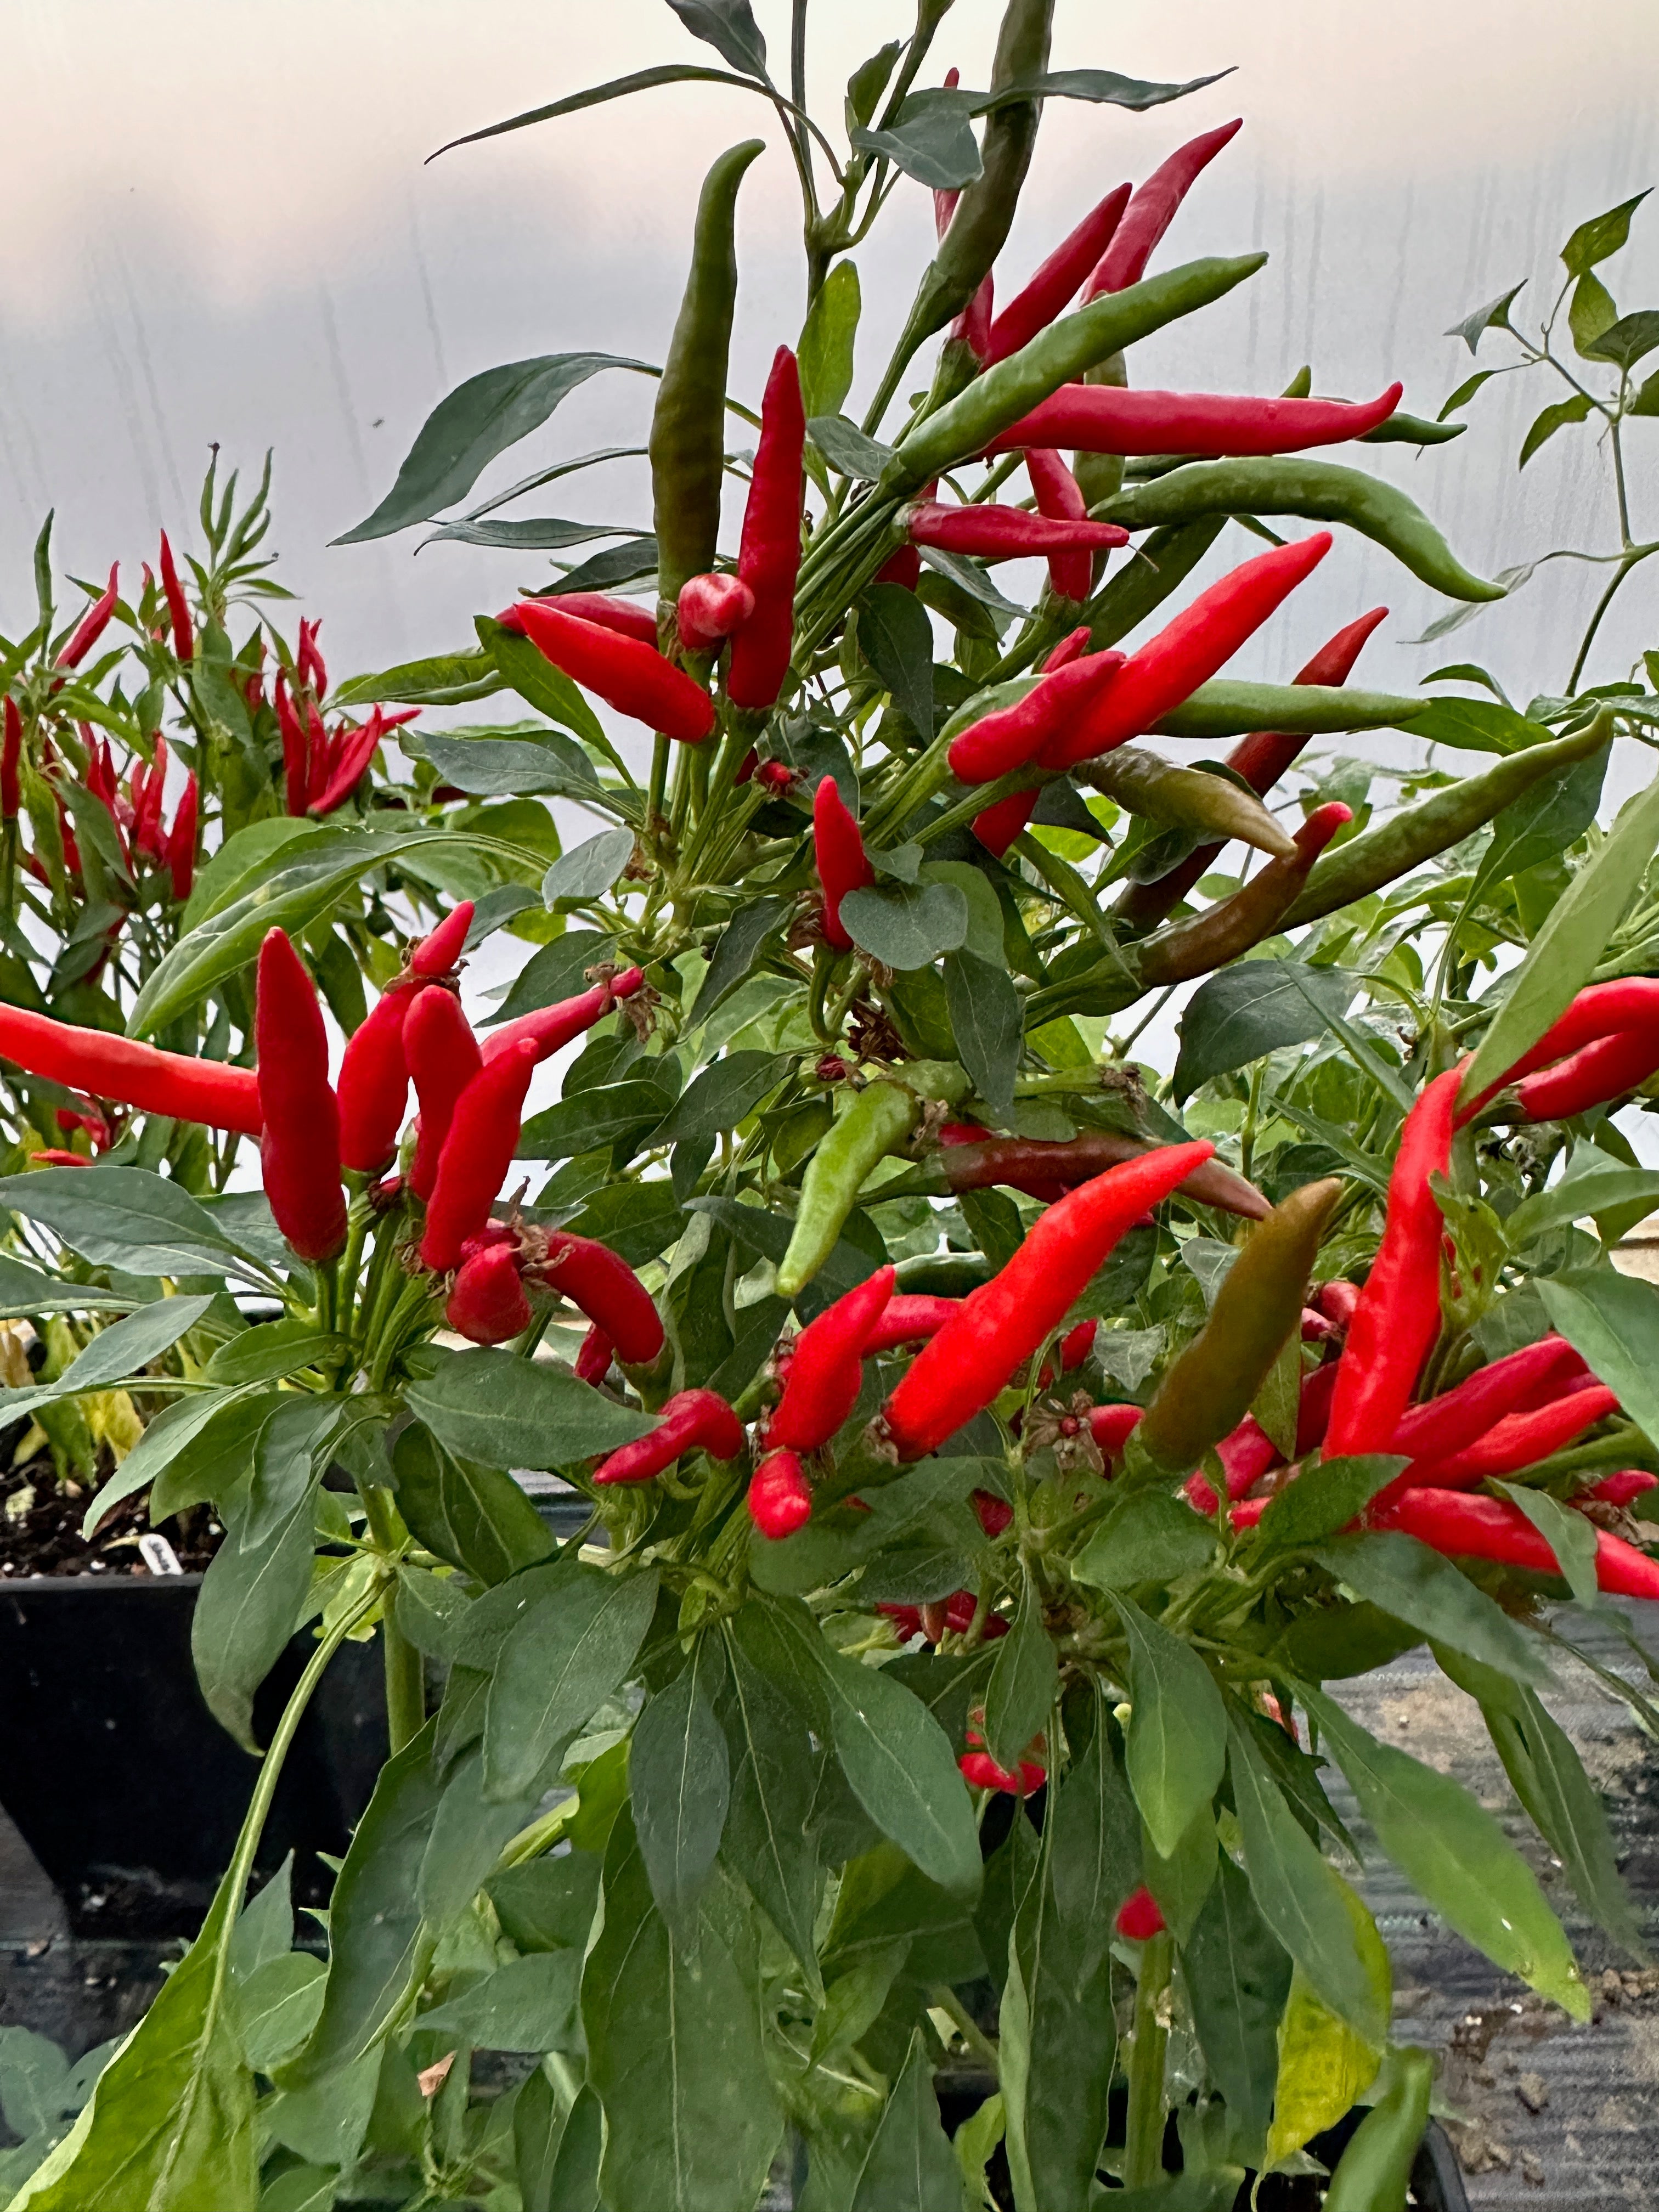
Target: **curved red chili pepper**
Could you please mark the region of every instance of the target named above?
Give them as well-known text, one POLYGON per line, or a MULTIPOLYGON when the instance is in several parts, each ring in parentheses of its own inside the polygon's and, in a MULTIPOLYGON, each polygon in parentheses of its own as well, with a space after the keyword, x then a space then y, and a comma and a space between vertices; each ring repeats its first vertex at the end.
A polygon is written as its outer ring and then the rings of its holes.
MULTIPOLYGON (((1385 1526, 1414 1536, 1446 1556, 1484 1559, 1553 1576, 1561 1571, 1553 1548, 1520 1508, 1506 1500, 1437 1490, 1412 1490, 1398 1498, 1385 1517, 1385 1526)), ((1659 1563, 1610 1532, 1597 1529, 1595 1571, 1598 1587, 1607 1593, 1650 1599, 1659 1598, 1659 1563)))
MULTIPOLYGON (((1242 1499, 1261 1476, 1283 1460, 1283 1454, 1252 1416, 1248 1415, 1216 1448, 1225 1477, 1225 1486, 1230 1503, 1242 1499)), ((1213 1515, 1218 1501, 1212 1485, 1202 1474, 1195 1473, 1188 1478, 1184 1486, 1185 1495, 1200 1511, 1213 1515)))
POLYGON ((749 711, 769 708, 779 696, 788 671, 793 647, 794 594, 801 554, 802 466, 805 428, 797 359, 787 347, 776 351, 763 398, 761 429, 742 528, 738 575, 754 597, 754 611, 735 635, 729 659, 726 688, 734 705, 749 711))
POLYGON ((1626 1030, 1649 1029, 1659 1024, 1659 978, 1630 977, 1588 987, 1577 994, 1565 1012, 1510 1068, 1458 1114, 1461 1127, 1505 1086, 1565 1058, 1592 1042, 1626 1030))
POLYGON ((299 622, 296 658, 297 668, 301 682, 308 685, 319 701, 327 695, 328 684, 326 669, 317 642, 321 617, 308 621, 302 617, 299 622))
POLYGON ((532 1320, 532 1312, 525 1288, 517 1251, 511 1243, 501 1243, 477 1252, 463 1261, 445 1308, 448 1325, 473 1342, 488 1345, 500 1344, 522 1334, 532 1320))
POLYGON ((534 1012, 501 1027, 483 1040, 483 1057, 486 1063, 527 1042, 536 1046, 538 1061, 549 1058, 611 1011, 617 1003, 636 994, 643 985, 643 972, 636 966, 593 987, 585 994, 534 1012))
POLYGON ((965 1781, 971 1788, 993 1790, 1020 1796, 1031 1795, 1047 1782, 1047 1770, 1038 1763, 1021 1759, 1017 1771, 1003 1769, 986 1751, 965 1752, 957 1762, 965 1781))
POLYGON ((1082 624, 1073 630, 1047 654, 1042 664, 1042 672, 1049 674, 1054 673, 1085 655, 1090 648, 1091 633, 1088 624, 1082 624))
POLYGON ((883 583, 890 583, 914 592, 920 583, 921 566, 920 553, 915 545, 907 544, 897 548, 879 568, 873 580, 883 583))
POLYGON ((1580 1508, 1590 1502, 1621 1508, 1628 1508, 1639 1497, 1659 1485, 1659 1477, 1648 1470, 1632 1469, 1615 1472, 1580 1493, 1570 1502, 1580 1508))
POLYGON ((1536 1409, 1509 1414, 1462 1450, 1437 1458, 1419 1457, 1401 1475, 1400 1489, 1471 1489, 1486 1480, 1500 1478, 1547 1458, 1620 1407, 1616 1392, 1594 1383, 1536 1409))
POLYGON ((1412 1460, 1446 1459, 1473 1444, 1511 1413, 1535 1403, 1534 1394, 1544 1388, 1549 1399, 1560 1395, 1559 1385, 1569 1373, 1583 1369, 1577 1353, 1559 1336, 1549 1335, 1480 1369, 1453 1389, 1409 1409, 1396 1425, 1387 1449, 1412 1460))
POLYGON ((1046 1210, 1000 1273, 973 1293, 918 1355, 887 1402, 884 1416, 888 1437, 902 1461, 925 1457, 992 1401, 1059 1324, 1123 1234, 1215 1149, 1206 1141, 1168 1146, 1107 1171, 1046 1210))
POLYGON ((825 939, 838 951, 851 950, 854 940, 841 921, 841 903, 848 894, 873 884, 875 872, 866 854, 860 827, 841 797, 833 775, 825 775, 819 782, 814 799, 813 830, 815 863, 823 890, 823 925, 825 939))
POLYGON ((743 1428, 727 1401, 711 1389, 691 1389, 673 1395, 663 1404, 659 1426, 645 1437, 624 1445, 604 1459, 592 1478, 599 1485, 649 1480, 661 1473, 685 1453, 701 1448, 718 1461, 729 1462, 743 1449, 743 1428))
POLYGON ((407 1104, 409 1081, 404 1040, 405 1021, 416 1000, 408 990, 385 992, 346 1043, 338 1079, 342 1165, 356 1172, 372 1173, 380 1170, 395 1154, 407 1104))
POLYGON ((483 1064, 477 1042, 456 999, 447 991, 424 988, 414 995, 401 994, 405 1007, 400 1044, 407 1072, 414 1082, 420 1109, 420 1128, 408 1181, 418 1197, 430 1200, 436 1185, 441 1158, 458 1100, 483 1064))
POLYGON ((308 740, 289 693, 286 670, 278 670, 274 690, 274 706, 282 738, 284 769, 285 809, 289 817, 298 817, 306 814, 309 764, 308 740))
POLYGON ((1174 152, 1134 192, 1110 242, 1084 290, 1085 302, 1102 293, 1121 291, 1140 281, 1151 256, 1198 176, 1243 125, 1242 117, 1198 137, 1174 152))
POLYGON ((1405 1122, 1389 1186, 1383 1236, 1348 1328, 1346 1345, 1334 1370, 1337 1377, 1326 1439, 1326 1455, 1334 1457, 1387 1449, 1402 1417, 1424 1360, 1440 1331, 1440 1272, 1443 1221, 1430 1185, 1430 1176, 1447 1171, 1461 1067, 1449 1070, 1422 1091, 1405 1122))
MULTIPOLYGON (((1036 759, 1090 710, 1095 702, 1109 688, 1126 663, 1126 656, 1114 649, 1073 658, 1053 673, 1047 673, 1020 700, 990 713, 961 732, 951 743, 946 757, 957 781, 967 784, 992 781, 1036 759)), ((1016 798, 1034 802, 1036 793, 1014 793, 1016 798)))
POLYGON ((912 544, 995 561, 1083 549, 1106 550, 1128 543, 1128 532, 1119 525, 1086 520, 1055 520, 1018 508, 986 504, 959 506, 921 501, 906 511, 902 525, 912 544))
MULTIPOLYGON (((1079 521, 1088 520, 1087 503, 1075 476, 1054 447, 1034 445, 1024 453, 1027 471, 1040 514, 1052 520, 1079 521)), ((1093 557, 1087 550, 1080 550, 1051 553, 1048 560, 1050 590, 1060 598, 1079 603, 1089 598, 1094 581, 1093 557)))
POLYGON ((622 1257, 598 1241, 556 1230, 546 1235, 545 1254, 534 1261, 532 1271, 536 1279, 569 1299, 602 1331, 620 1358, 629 1365, 648 1365, 662 1349, 665 1334, 656 1305, 634 1271, 622 1257))
POLYGON ((1024 286, 994 319, 984 352, 986 365, 992 365, 1020 349, 1056 318, 1078 293, 1107 249, 1130 201, 1132 186, 1127 182, 1114 188, 1083 219, 1039 266, 1024 286))
POLYGON ((695 653, 711 653, 735 632, 754 613, 755 598, 749 586, 733 574, 707 574, 690 577, 681 588, 677 603, 677 626, 679 642, 685 650, 695 653))
POLYGON ((1345 1331, 1350 1324, 1361 1293, 1360 1286, 1346 1279, 1338 1279, 1325 1283, 1319 1287, 1316 1298, 1319 1309, 1338 1329, 1345 1331))
POLYGON ((428 934, 411 947, 405 960, 410 975, 423 981, 437 981, 452 975, 463 951, 475 911, 474 902, 468 899, 459 903, 428 934))
POLYGON ((804 1329, 793 1347, 781 1401, 767 1426, 768 1448, 811 1453, 830 1442, 854 1410, 862 1385, 862 1363, 870 1334, 878 1327, 892 1295, 896 1270, 889 1263, 829 1306, 804 1329))
POLYGON ((160 569, 163 594, 168 609, 174 654, 181 663, 190 664, 194 655, 193 632, 188 604, 178 574, 166 531, 161 532, 160 544, 160 569))
POLYGON ((316 1263, 332 1257, 346 1241, 347 1208, 341 1181, 340 1127, 337 1098, 328 1079, 328 1039, 314 985, 284 931, 273 927, 261 945, 258 961, 255 1024, 260 1103, 264 1121, 261 1152, 264 1188, 278 1229, 301 1259, 316 1263))
MULTIPOLYGON (((1097 1320, 1086 1319, 1079 1322, 1061 1338, 1059 1346, 1060 1374, 1069 1373, 1085 1362, 1092 1350, 1099 1325, 1097 1320)), ((1053 1361, 1047 1361, 1040 1371, 1039 1387, 1047 1389, 1055 1379, 1053 1361)))
POLYGON ((1006 1501, 983 1489, 975 1489, 970 1492, 969 1502, 986 1536, 994 1541, 1001 1535, 1014 1518, 1013 1509, 1006 1501))
POLYGON ((1318 399, 1183 393, 1079 383, 1065 385, 1024 416, 1001 430, 986 448, 988 455, 1027 447, 1072 447, 1080 451, 1126 456, 1170 453, 1203 458, 1281 454, 1361 437, 1393 415, 1404 392, 1397 381, 1372 402, 1358 404, 1318 399))
POLYGON ((655 649, 659 632, 656 617, 650 610, 623 599, 604 592, 551 593, 543 603, 570 616, 635 639, 655 649))
POLYGON ((90 605, 58 653, 53 665, 64 669, 74 669, 100 637, 112 617, 118 599, 118 562, 112 565, 106 591, 90 605))
POLYGON ((572 1369, 578 1379, 595 1387, 603 1382, 609 1372, 614 1358, 614 1345, 605 1333, 596 1322, 587 1329, 572 1369))
POLYGON ((1659 1024, 1646 1029, 1617 1031, 1592 1041, 1560 1063, 1525 1077, 1516 1087, 1521 1115, 1531 1121, 1566 1119, 1633 1091, 1659 1069, 1659 1024))
POLYGON ((752 1474, 747 1494, 748 1510, 757 1533, 767 1540, 781 1540, 805 1525, 811 1516, 811 1494, 797 1451, 780 1447, 769 1451, 752 1474))
POLYGON ((165 848, 165 861, 169 871, 174 899, 181 903, 188 900, 192 888, 198 835, 199 803, 198 779, 194 769, 189 772, 165 848))
POLYGON ((1025 828, 1033 814, 1039 793, 1034 790, 1015 792, 975 815, 971 825, 974 835, 991 854, 1000 859, 1025 828))
MULTIPOLYGON (((535 1065, 534 1048, 525 1046, 479 1068, 457 1098, 438 1164, 419 1254, 423 1265, 434 1273, 446 1274, 460 1260, 463 1240, 483 1225, 512 1164, 519 1133, 520 1114, 535 1065)), ((426 993, 423 999, 449 994, 426 993)))
POLYGON ((715 727, 715 708, 708 693, 652 645, 562 612, 550 602, 522 600, 504 611, 499 618, 504 628, 522 632, 554 665, 615 708, 670 738, 691 744, 704 741, 715 727))
POLYGON ((898 1294, 891 1297, 863 1346, 866 1358, 929 1339, 958 1309, 960 1300, 942 1296, 917 1294, 898 1294))

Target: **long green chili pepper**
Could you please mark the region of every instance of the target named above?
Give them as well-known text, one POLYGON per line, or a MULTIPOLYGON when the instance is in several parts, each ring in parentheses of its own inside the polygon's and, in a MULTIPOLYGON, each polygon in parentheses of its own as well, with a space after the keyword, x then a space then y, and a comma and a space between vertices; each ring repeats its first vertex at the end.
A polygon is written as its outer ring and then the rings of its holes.
POLYGON ((648 443, 659 558, 659 596, 672 608, 684 581, 713 568, 716 553, 725 453, 724 422, 729 349, 737 289, 734 224, 737 190, 748 167, 764 149, 764 141, 751 138, 718 156, 705 179, 698 205, 690 273, 658 392, 648 443))
POLYGON ((1428 2121, 1435 2062, 1426 2051, 1409 2047, 1393 2054, 1392 2079, 1349 2142, 1334 2172, 1324 2202, 1325 2212, 1404 2212, 1413 2166, 1428 2121))
POLYGON ((871 1082, 822 1139, 803 1176, 799 1207, 775 1283, 780 1296, 793 1299, 809 1283, 831 1254, 865 1180, 877 1163, 902 1145, 920 1120, 924 1100, 940 1099, 953 1103, 966 1093, 969 1081, 961 1069, 949 1063, 917 1060, 888 1078, 871 1082))
POLYGON ((1482 774, 1467 778, 1357 836, 1320 862, 1279 926, 1287 930, 1314 921, 1399 878, 1473 833, 1541 779, 1589 756, 1611 738, 1613 717, 1606 710, 1582 730, 1504 757, 1482 774))
POLYGON ((1421 698, 1328 685, 1263 684, 1217 678, 1202 685, 1152 727, 1154 734, 1211 740, 1268 728, 1308 736, 1395 726, 1408 730, 1411 720, 1431 702, 1421 698))
POLYGON ((1205 1450, 1230 1433, 1244 1417, 1285 1344, 1299 1327, 1310 1277, 1328 1221, 1343 1191, 1342 1181, 1333 1176, 1297 1188, 1255 1227, 1219 1287, 1206 1326, 1167 1370, 1136 1433, 1139 1441, 1162 1467, 1183 1474, 1194 1469, 1205 1450))
POLYGON ((1180 523, 1212 514, 1285 515, 1346 524, 1379 544, 1421 580, 1450 597, 1476 603, 1504 597, 1504 586, 1477 577, 1462 565, 1424 512, 1398 488, 1339 464, 1282 457, 1242 458, 1190 464, 1125 490, 1105 506, 1104 517, 1134 529, 1180 523))
POLYGON ((1224 776, 1177 767, 1137 746, 1125 745, 1103 757, 1080 763, 1073 774, 1129 811, 1179 828, 1239 840, 1281 859, 1288 859, 1296 850, 1289 835, 1254 795, 1243 790, 1224 776))

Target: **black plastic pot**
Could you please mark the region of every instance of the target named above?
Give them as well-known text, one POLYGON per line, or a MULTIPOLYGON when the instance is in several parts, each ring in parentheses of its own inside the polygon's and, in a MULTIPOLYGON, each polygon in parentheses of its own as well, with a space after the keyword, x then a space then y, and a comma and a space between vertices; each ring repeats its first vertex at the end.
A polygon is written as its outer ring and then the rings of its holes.
MULTIPOLYGON (((196 1682, 189 1644, 198 1575, 46 1577, 0 1586, 0 1802, 62 1897, 76 1936, 192 1936, 228 1860, 258 1774, 258 1762, 233 1741, 209 1711, 196 1682)), ((292 1850, 295 1899, 320 1904, 332 1879, 316 1855, 343 1853, 386 1752, 384 1683, 379 1644, 346 1644, 323 1679, 286 1761, 255 1869, 270 1871, 292 1850)), ((307 1631, 292 1642, 255 1699, 255 1734, 264 1742, 315 1644, 307 1631)))

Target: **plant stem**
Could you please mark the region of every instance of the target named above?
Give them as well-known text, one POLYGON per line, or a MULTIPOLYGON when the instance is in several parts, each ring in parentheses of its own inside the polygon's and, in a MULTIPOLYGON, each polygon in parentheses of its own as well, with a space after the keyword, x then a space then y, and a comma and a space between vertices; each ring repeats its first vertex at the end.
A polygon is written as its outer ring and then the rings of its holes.
POLYGON ((1123 2178, 1127 2189, 1152 2187, 1163 2176, 1163 2142, 1165 2127, 1164 2075, 1168 2030, 1160 2021, 1160 2007, 1169 1984, 1171 1962, 1171 1939, 1166 1930, 1147 1939, 1143 1945, 1135 2002, 1129 2070, 1129 2093, 1123 2178))
MULTIPOLYGON (((389 1608, 381 1616, 389 1751, 394 1756, 416 1735, 425 1721, 425 1692, 422 1656, 400 1629, 389 1608)), ((400 1548, 392 1524, 390 1496, 379 1485, 367 1484, 360 1486, 371 1536, 390 1567, 400 1548)))
POLYGON ((1000 2080, 1000 2062, 997 2051, 980 2029, 954 1990, 940 1982, 930 1986, 928 1995, 930 2003, 948 2015, 966 2045, 991 2070, 1000 2080))

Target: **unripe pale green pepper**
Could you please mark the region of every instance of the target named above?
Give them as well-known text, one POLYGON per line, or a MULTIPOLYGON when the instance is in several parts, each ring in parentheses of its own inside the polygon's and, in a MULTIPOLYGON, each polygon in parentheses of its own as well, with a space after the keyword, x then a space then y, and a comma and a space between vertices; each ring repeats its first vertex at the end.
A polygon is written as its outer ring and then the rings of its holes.
POLYGON ((1335 2169, 1324 2201, 1324 2212, 1404 2212, 1413 2166, 1428 2121, 1434 2064, 1428 2052, 1411 2047, 1391 2054, 1392 2080, 1352 2137, 1335 2169))

